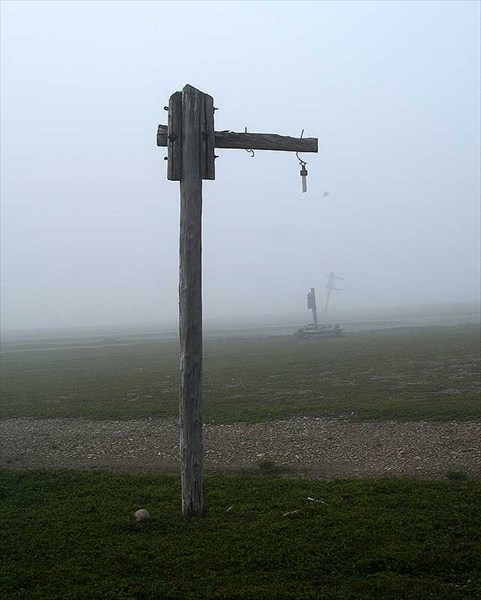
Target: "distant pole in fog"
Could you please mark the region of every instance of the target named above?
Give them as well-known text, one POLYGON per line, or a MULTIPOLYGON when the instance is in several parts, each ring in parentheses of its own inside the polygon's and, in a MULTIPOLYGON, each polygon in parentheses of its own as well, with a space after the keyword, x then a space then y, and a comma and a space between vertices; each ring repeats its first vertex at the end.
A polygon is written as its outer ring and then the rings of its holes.
POLYGON ((336 276, 332 270, 328 276, 328 280, 326 285, 327 293, 326 301, 324 309, 324 320, 327 325, 328 319, 328 310, 331 292, 335 290, 337 291, 341 291, 340 288, 336 288, 334 284, 335 280, 344 280, 343 278, 336 276))
POLYGON ((307 295, 307 301, 308 309, 312 309, 313 318, 313 322, 315 329, 318 329, 318 321, 317 310, 315 294, 315 288, 311 288, 310 292, 307 295))
POLYGON ((167 179, 180 182, 180 246, 179 300, 180 336, 180 444, 182 499, 182 512, 184 516, 203 516, 205 512, 203 486, 204 470, 202 399, 202 278, 201 239, 202 217, 202 179, 215 180, 215 148, 234 148, 248 150, 270 150, 298 152, 318 152, 318 138, 295 138, 273 134, 241 133, 214 130, 214 102, 212 97, 187 84, 181 92, 176 92, 169 98, 168 115, 168 125, 159 125, 157 133, 157 146, 167 147, 167 179))

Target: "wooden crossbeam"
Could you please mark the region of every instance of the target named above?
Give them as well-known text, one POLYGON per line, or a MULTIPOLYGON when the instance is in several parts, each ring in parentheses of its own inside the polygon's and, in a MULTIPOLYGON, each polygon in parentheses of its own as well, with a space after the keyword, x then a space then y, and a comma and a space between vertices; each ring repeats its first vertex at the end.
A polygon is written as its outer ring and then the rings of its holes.
MULTIPOLYGON (((214 148, 237 149, 265 150, 278 151, 304 152, 318 153, 318 138, 297 138, 275 134, 261 133, 244 133, 228 131, 214 131, 214 148)), ((157 133, 157 146, 162 147, 168 146, 168 128, 164 125, 159 125, 157 133)))

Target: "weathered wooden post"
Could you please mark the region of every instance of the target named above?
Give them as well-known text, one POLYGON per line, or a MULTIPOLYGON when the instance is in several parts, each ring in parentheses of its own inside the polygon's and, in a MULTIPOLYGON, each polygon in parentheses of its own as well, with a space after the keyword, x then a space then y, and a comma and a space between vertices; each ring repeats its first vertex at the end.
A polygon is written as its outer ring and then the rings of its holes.
POLYGON ((202 179, 215 179, 214 148, 234 148, 256 150, 281 150, 297 152, 318 152, 318 142, 316 138, 294 138, 272 134, 238 133, 227 131, 215 132, 213 98, 187 84, 181 92, 175 92, 169 100, 168 115, 168 126, 159 125, 157 133, 157 145, 168 147, 168 160, 167 179, 180 182, 180 253, 179 298, 180 368, 180 441, 182 500, 182 511, 184 516, 203 516, 205 512, 203 493, 203 454, 202 381, 202 264, 201 256, 202 204, 202 179))

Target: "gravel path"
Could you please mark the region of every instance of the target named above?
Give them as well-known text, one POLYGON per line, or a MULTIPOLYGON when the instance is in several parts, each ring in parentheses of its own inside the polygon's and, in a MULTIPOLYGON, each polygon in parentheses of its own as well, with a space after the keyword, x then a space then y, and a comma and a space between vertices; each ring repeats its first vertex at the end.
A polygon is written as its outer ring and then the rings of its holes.
MULTIPOLYGON (((390 475, 413 475, 425 478, 441 478, 451 471, 462 471, 473 477, 481 477, 481 422, 406 422, 372 422, 356 423, 340 419, 309 418, 305 417, 251 425, 239 424, 205 427, 206 472, 268 470, 272 462, 292 474, 329 479, 337 477, 368 477, 390 475)), ((113 471, 150 472, 178 469, 178 423, 174 420, 112 421, 93 421, 74 419, 43 420, 14 419, 0 422, 0 467, 10 469, 51 468, 106 469, 113 471)))

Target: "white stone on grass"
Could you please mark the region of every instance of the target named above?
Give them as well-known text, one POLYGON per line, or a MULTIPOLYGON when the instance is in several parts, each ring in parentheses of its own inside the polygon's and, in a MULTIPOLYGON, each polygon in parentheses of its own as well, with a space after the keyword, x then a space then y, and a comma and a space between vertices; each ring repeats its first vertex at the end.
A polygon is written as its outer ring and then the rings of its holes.
POLYGON ((150 518, 150 514, 147 510, 143 509, 139 509, 134 513, 134 517, 137 522, 142 522, 146 521, 150 518))

